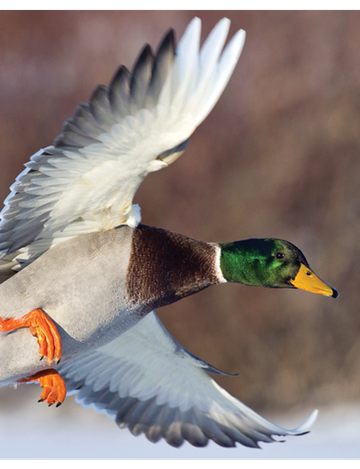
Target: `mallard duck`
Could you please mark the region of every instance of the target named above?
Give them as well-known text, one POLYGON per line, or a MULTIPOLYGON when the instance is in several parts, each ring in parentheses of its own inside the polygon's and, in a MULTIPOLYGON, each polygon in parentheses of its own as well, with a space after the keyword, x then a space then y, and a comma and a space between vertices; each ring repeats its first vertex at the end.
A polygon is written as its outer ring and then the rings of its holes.
POLYGON ((254 286, 278 288, 299 288, 332 297, 338 296, 336 290, 315 275, 301 251, 291 243, 278 239, 253 239, 228 243, 207 243, 179 234, 140 224, 140 209, 132 203, 135 192, 148 173, 166 167, 175 161, 185 149, 190 136, 213 108, 230 78, 240 56, 245 37, 244 31, 238 31, 224 48, 230 23, 226 18, 217 23, 199 52, 201 21, 196 17, 189 25, 176 49, 173 29, 165 35, 155 55, 148 45, 143 49, 131 73, 123 66, 118 69, 109 87, 97 86, 89 102, 80 104, 52 145, 34 154, 12 187, 2 212, 0 229, 1 275, 6 279, 0 286, 0 357, 0 383, 39 382, 43 389, 40 401, 60 405, 67 394, 76 393, 78 401, 114 418, 120 427, 128 427, 134 435, 144 433, 149 440, 155 442, 162 438, 177 448, 186 440, 196 446, 205 446, 210 439, 222 446, 234 446, 238 443, 257 448, 260 442, 274 442, 274 436, 299 435, 308 431, 316 416, 316 410, 306 422, 295 430, 287 430, 265 420, 221 388, 207 373, 226 374, 187 351, 164 328, 154 310, 218 283, 233 282, 254 286))

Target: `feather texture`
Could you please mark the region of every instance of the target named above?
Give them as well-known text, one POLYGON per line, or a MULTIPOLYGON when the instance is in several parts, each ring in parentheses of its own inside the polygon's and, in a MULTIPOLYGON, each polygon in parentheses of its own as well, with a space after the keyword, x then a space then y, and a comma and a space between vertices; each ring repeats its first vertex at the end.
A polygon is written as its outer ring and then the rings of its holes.
POLYGON ((76 400, 86 407, 93 406, 96 410, 116 419, 116 423, 122 428, 127 427, 135 436, 144 433, 150 441, 155 442, 163 437, 171 446, 179 447, 185 440, 195 446, 205 446, 210 439, 222 446, 229 447, 235 446, 237 442, 248 447, 258 447, 258 442, 273 442, 275 436, 300 435, 306 433, 317 416, 315 411, 302 426, 294 430, 287 430, 267 421, 229 394, 204 372, 222 372, 186 351, 166 330, 154 312, 151 312, 135 326, 110 343, 90 353, 81 356, 58 368, 66 383, 69 393, 77 393, 76 400))
MULTIPOLYGON (((57 244, 85 233, 106 231, 121 225, 136 226, 140 220, 140 208, 132 203, 138 187, 149 172, 156 171, 172 163, 184 151, 193 132, 213 108, 229 80, 240 55, 245 37, 243 30, 236 33, 223 50, 231 23, 226 18, 218 22, 200 50, 201 21, 196 17, 189 25, 176 49, 173 30, 168 31, 154 55, 148 44, 143 48, 131 72, 120 66, 108 87, 101 85, 94 90, 89 102, 79 104, 72 118, 66 120, 54 144, 34 154, 14 183, 1 213, 0 232, 0 272, 3 277, 25 266, 57 244)), ((275 437, 305 434, 317 416, 315 411, 302 426, 294 430, 287 430, 267 421, 222 389, 207 373, 226 374, 185 350, 166 330, 153 311, 141 319, 144 309, 137 316, 126 301, 127 295, 117 283, 112 284, 113 272, 109 269, 109 278, 99 274, 104 257, 97 258, 94 269, 86 269, 91 249, 82 254, 81 247, 86 250, 88 245, 75 238, 44 255, 33 264, 3 285, 12 303, 19 304, 17 283, 28 286, 30 278, 37 279, 38 270, 49 271, 48 267, 60 268, 59 258, 72 264, 56 272, 57 297, 55 302, 52 281, 50 295, 41 282, 41 287, 22 291, 21 305, 26 300, 36 303, 43 294, 44 311, 49 298, 52 317, 67 308, 65 318, 75 310, 75 332, 81 336, 76 340, 67 323, 64 351, 69 337, 78 347, 86 328, 90 326, 91 346, 62 357, 68 362, 57 367, 68 388, 85 407, 91 406, 115 419, 120 428, 127 427, 134 436, 143 433, 153 442, 163 439, 176 448, 186 441, 195 446, 204 446, 211 440, 224 447, 232 447, 238 443, 250 447, 258 447, 260 442, 273 442, 275 437), (119 328, 99 344, 101 329, 115 311, 120 319, 119 328), (73 285, 82 286, 78 292, 90 292, 95 276, 98 288, 85 302, 83 293, 73 293, 73 285), (74 271, 90 272, 93 276, 80 282, 82 275, 70 275, 74 271), (63 299, 70 282, 72 294, 63 299), (57 255, 63 248, 67 253, 57 255), (59 283, 60 273, 65 281, 59 283), (46 263, 46 268, 36 267, 46 263)), ((127 238, 116 244, 127 253, 116 258, 117 268, 122 265, 124 286, 128 275, 127 238)), ((31 336, 12 334, 13 341, 30 340, 31 336)), ((11 335, 7 344, 1 343, 10 355, 11 335)), ((104 236, 109 233, 97 233, 89 237, 104 236)), ((109 256, 114 260, 114 247, 109 256)), ((122 230, 113 230, 118 236, 122 230)))
POLYGON ((0 233, 0 257, 11 262, 15 259, 23 266, 30 262, 54 245, 68 237, 85 232, 109 229, 122 224, 137 225, 140 220, 139 211, 132 204, 136 190, 149 172, 156 171, 170 164, 182 153, 190 136, 215 105, 231 75, 241 53, 245 35, 243 31, 238 31, 221 54, 228 32, 230 22, 226 18, 220 21, 210 35, 201 51, 199 51, 201 23, 196 17, 189 25, 175 51, 173 31, 168 32, 161 43, 155 56, 148 45, 143 49, 131 73, 124 67, 120 67, 112 80, 109 88, 101 85, 96 88, 88 103, 83 103, 78 106, 73 117, 65 121, 61 134, 55 140, 53 145, 34 154, 12 187, 1 214, 0 233))

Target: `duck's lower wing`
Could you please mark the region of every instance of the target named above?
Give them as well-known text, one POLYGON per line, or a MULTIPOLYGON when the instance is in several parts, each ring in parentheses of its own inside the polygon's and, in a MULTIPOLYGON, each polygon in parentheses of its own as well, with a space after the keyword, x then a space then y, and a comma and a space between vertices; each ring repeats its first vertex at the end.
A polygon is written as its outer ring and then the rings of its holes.
POLYGON ((179 447, 185 440, 195 446, 205 446, 210 439, 222 446, 231 447, 237 442, 249 447, 258 447, 258 442, 273 442, 275 436, 300 435, 306 433, 316 418, 316 412, 301 426, 294 430, 287 430, 269 422, 229 394, 210 378, 204 370, 216 373, 220 371, 188 352, 176 342, 166 330, 154 312, 152 312, 131 329, 109 344, 57 368, 65 380, 69 393, 78 392, 76 399, 86 407, 93 406, 97 411, 105 413, 114 418, 121 428, 128 427, 132 434, 137 435, 144 433, 152 443, 164 438, 171 446, 179 447))

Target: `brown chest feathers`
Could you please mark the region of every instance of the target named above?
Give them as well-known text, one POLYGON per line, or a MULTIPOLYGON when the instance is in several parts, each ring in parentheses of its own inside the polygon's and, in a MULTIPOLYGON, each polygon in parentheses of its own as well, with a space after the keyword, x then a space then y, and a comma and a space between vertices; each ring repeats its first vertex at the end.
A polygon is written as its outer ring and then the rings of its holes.
POLYGON ((133 232, 131 252, 127 278, 127 290, 130 303, 136 306, 143 305, 152 309, 172 303, 212 285, 219 283, 216 265, 216 258, 217 252, 216 247, 210 244, 187 237, 183 235, 143 225, 139 225, 133 232))

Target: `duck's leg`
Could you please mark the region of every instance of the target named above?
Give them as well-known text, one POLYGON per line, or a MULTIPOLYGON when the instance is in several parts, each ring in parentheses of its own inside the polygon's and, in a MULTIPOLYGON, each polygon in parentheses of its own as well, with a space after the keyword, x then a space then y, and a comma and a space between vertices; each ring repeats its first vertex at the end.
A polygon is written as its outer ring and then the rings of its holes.
POLYGON ((56 327, 54 324, 41 309, 36 309, 20 318, 12 318, 4 320, 0 317, 0 331, 8 332, 25 327, 29 327, 30 331, 37 339, 39 346, 39 355, 42 357, 47 356, 47 364, 50 365, 54 359, 57 364, 61 357, 62 350, 61 339, 56 327))
POLYGON ((43 392, 40 397, 38 402, 42 402, 46 400, 47 404, 50 406, 55 403, 57 407, 62 404, 65 398, 66 394, 66 385, 64 381, 60 375, 57 371, 53 369, 43 370, 28 378, 22 379, 19 381, 20 383, 38 381, 43 388, 43 392))

